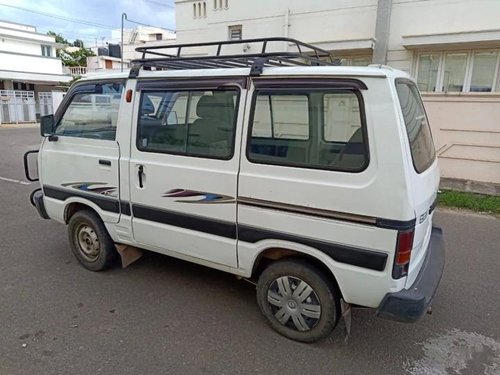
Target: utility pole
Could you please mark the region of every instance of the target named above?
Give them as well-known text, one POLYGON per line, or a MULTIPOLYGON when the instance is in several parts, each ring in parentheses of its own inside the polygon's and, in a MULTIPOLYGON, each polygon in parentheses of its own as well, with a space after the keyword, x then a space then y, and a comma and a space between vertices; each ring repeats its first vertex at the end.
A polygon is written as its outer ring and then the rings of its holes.
POLYGON ((124 37, 124 22, 127 18, 127 14, 126 13, 122 13, 121 26, 121 65, 121 72, 123 72, 123 55, 124 37))
POLYGON ((376 25, 375 32, 375 37, 376 41, 373 56, 373 64, 387 64, 387 55, 390 31, 391 16, 392 6, 392 0, 378 0, 377 13, 376 25))

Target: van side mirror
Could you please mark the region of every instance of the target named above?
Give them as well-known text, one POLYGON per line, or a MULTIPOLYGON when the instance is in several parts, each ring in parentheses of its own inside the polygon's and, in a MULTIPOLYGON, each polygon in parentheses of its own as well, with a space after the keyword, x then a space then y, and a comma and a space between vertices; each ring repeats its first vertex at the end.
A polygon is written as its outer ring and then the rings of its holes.
POLYGON ((53 135, 54 131, 54 115, 52 114, 50 115, 42 116, 41 118, 40 131, 42 137, 45 137, 53 135))

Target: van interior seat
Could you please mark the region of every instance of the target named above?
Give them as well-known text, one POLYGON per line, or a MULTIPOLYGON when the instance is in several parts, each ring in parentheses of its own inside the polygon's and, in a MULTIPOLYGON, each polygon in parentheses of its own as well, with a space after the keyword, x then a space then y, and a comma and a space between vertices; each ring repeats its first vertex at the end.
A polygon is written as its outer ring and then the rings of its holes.
POLYGON ((341 152, 336 157, 332 164, 337 167, 343 167, 349 169, 358 169, 362 167, 365 162, 366 158, 365 152, 366 152, 363 132, 361 126, 353 133, 349 140, 345 145, 341 152))
POLYGON ((208 148, 213 152, 214 156, 226 153, 232 142, 234 122, 234 107, 232 95, 228 95, 221 93, 214 93, 214 95, 205 95, 200 98, 197 104, 196 113, 199 118, 194 121, 189 127, 188 136, 188 151, 195 153, 201 149, 204 151, 208 148))

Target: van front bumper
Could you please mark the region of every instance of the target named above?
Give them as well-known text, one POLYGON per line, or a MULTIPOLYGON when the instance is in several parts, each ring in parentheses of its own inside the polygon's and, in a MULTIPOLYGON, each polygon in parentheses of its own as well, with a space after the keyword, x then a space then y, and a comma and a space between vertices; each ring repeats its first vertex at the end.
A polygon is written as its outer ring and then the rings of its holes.
POLYGON ((50 219, 46 211, 43 198, 45 198, 41 189, 36 189, 31 193, 30 197, 30 201, 33 206, 35 206, 40 216, 45 219, 50 219))
POLYGON ((440 227, 433 227, 426 258, 417 278, 412 286, 408 289, 404 289, 395 293, 390 293, 385 296, 376 312, 377 316, 387 319, 410 323, 416 322, 428 311, 442 276, 445 263, 445 249, 442 231, 440 227))

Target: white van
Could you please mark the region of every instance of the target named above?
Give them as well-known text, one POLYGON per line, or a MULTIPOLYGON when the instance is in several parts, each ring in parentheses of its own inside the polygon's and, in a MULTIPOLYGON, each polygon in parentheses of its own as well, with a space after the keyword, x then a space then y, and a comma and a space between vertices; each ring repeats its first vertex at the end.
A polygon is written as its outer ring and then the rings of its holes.
POLYGON ((82 266, 97 272, 113 265, 119 259, 116 244, 158 252, 257 281, 257 300, 261 310, 277 332, 296 341, 313 342, 329 335, 340 319, 341 302, 375 309, 378 316, 404 322, 415 322, 428 310, 444 268, 444 247, 441 230, 431 224, 439 185, 439 171, 431 133, 418 88, 407 74, 384 66, 343 67, 328 59, 328 52, 291 39, 275 38, 138 49, 144 54, 128 73, 115 73, 80 80, 71 87, 55 116, 43 117, 41 127, 44 138, 37 156, 41 188, 30 196, 40 215, 68 225, 70 247, 82 266), (182 53, 199 46, 216 48, 216 54, 201 57, 182 53), (270 51, 271 44, 287 44, 292 52, 270 51), (249 44, 256 53, 235 54, 233 50, 249 44))

